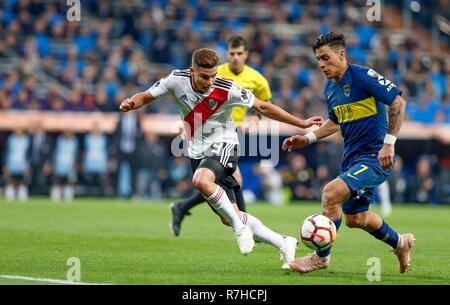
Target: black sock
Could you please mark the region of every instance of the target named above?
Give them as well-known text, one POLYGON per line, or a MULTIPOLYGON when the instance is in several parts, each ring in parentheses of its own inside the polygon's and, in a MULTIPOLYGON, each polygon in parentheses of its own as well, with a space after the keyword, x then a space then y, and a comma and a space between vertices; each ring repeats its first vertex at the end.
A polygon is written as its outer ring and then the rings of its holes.
POLYGON ((195 193, 187 199, 183 201, 180 202, 178 206, 181 211, 185 214, 189 212, 190 209, 197 205, 202 203, 206 201, 204 197, 200 192, 196 191, 195 192, 195 193))
POLYGON ((235 191, 236 201, 238 207, 241 212, 246 212, 245 202, 243 196, 243 194, 241 188, 237 191, 235 191))

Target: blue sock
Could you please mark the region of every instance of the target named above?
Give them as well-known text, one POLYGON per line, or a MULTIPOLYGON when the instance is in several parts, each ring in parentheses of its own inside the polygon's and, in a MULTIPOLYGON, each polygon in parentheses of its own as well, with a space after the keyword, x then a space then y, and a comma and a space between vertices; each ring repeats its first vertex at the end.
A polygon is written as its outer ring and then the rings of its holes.
POLYGON ((376 238, 388 244, 393 248, 396 248, 398 243, 399 237, 397 232, 396 232, 386 223, 383 221, 382 226, 377 230, 373 232, 368 232, 376 238))
MULTIPOLYGON (((316 254, 320 257, 325 257, 329 255, 330 255, 331 249, 331 247, 321 251, 316 251, 316 254)), ((336 232, 337 232, 342 222, 342 217, 341 219, 335 220, 333 220, 334 223, 336 228, 336 232)))

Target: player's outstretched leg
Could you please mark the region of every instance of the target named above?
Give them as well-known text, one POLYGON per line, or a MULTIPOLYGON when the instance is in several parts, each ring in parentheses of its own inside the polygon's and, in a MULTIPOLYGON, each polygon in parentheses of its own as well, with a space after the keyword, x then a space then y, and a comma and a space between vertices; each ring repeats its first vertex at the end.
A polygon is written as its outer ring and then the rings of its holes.
POLYGON ((396 255, 398 259, 399 263, 399 271, 400 273, 404 273, 408 271, 408 269, 411 265, 411 251, 414 244, 415 239, 414 235, 410 233, 405 233, 407 234, 399 234, 399 241, 397 246, 393 251, 396 255))
MULTIPOLYGON (((327 249, 320 251, 316 251, 304 257, 298 258, 293 261, 288 266, 295 271, 301 273, 306 273, 317 270, 321 269, 325 269, 329 267, 331 262, 331 247, 327 249)), ((340 227, 342 220, 338 219, 333 221, 337 231, 340 227)))
POLYGON ((253 251, 254 245, 253 234, 249 227, 242 222, 240 216, 231 203, 224 189, 222 188, 214 182, 216 179, 214 174, 210 169, 204 168, 200 168, 194 173, 193 180, 193 186, 199 190, 205 197, 208 202, 214 209, 220 215, 230 224, 235 234, 238 244, 241 253, 245 255, 253 251))
POLYGON ((181 224, 185 216, 191 215, 190 209, 197 205, 206 201, 203 195, 199 192, 195 190, 195 193, 187 199, 183 201, 176 203, 172 203, 170 206, 172 216, 172 220, 170 226, 172 231, 175 236, 179 236, 181 228, 181 224))
POLYGON ((284 236, 272 230, 263 224, 259 219, 252 215, 248 213, 241 212, 241 216, 243 223, 247 225, 252 231, 255 237, 256 237, 262 241, 271 245, 278 249, 280 253, 280 258, 283 262, 282 269, 289 269, 289 263, 294 260, 298 242, 294 237, 288 236, 284 236))
MULTIPOLYGON (((334 222, 337 232, 341 224, 342 220, 340 209, 342 203, 349 199, 351 193, 348 187, 342 179, 336 178, 324 187, 322 197, 322 202, 323 214, 329 218, 334 222)), ((322 251, 316 251, 304 257, 298 258, 289 264, 290 268, 297 272, 304 273, 310 272, 316 270, 328 268, 330 266, 331 258, 330 254, 331 252, 331 247, 322 251)))
POLYGON ((413 234, 409 233, 403 234, 399 234, 390 227, 381 217, 374 213, 369 211, 364 212, 353 215, 346 215, 346 224, 352 228, 360 228, 366 231, 376 238, 384 242, 392 247, 394 252, 397 256, 399 263, 399 269, 400 273, 406 272, 411 263, 411 250, 414 244, 415 239, 413 234))

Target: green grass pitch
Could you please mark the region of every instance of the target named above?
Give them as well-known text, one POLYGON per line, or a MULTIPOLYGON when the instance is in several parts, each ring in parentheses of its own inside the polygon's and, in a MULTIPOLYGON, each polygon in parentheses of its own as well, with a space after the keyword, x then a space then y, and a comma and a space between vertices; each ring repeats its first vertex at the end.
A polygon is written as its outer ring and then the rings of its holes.
MULTIPOLYGON (((241 256, 230 228, 224 226, 205 204, 192 209, 193 216, 187 217, 182 227, 181 235, 176 239, 169 230, 170 214, 167 201, 138 203, 130 201, 99 199, 78 199, 73 203, 52 203, 47 198, 31 199, 28 203, 7 203, 0 200, 0 275, 6 275, 65 280, 68 269, 67 260, 71 257, 79 257, 81 265, 81 281, 89 283, 138 284, 179 284, 196 285, 219 284, 256 284, 279 285, 318 284, 450 284, 450 206, 395 205, 393 215, 385 219, 398 232, 413 232, 417 239, 412 255, 413 264, 408 273, 402 275, 398 273, 398 264, 389 247, 361 230, 350 229, 342 225, 332 252, 332 263, 331 268, 304 275, 282 270, 277 250, 269 245, 257 243, 255 251, 248 256, 241 256), (381 267, 381 281, 370 282, 366 279, 370 267, 367 262, 370 257, 380 258, 381 267)), ((281 208, 262 203, 248 206, 249 212, 261 219, 266 225, 279 232, 297 237, 300 223, 307 216, 320 212, 320 203, 287 204, 281 208)), ((31 282, 0 277, 0 284, 45 284, 45 282, 31 282)), ((297 256, 305 255, 310 251, 300 243, 297 256)))

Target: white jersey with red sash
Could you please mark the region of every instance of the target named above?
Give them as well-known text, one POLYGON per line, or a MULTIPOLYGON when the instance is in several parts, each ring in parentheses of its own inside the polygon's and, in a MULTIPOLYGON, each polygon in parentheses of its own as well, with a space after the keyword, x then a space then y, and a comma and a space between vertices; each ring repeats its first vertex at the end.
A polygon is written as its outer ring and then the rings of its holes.
POLYGON ((194 159, 199 159, 204 157, 206 153, 214 143, 222 143, 239 144, 235 124, 231 117, 231 110, 236 106, 244 106, 251 109, 255 99, 254 95, 250 91, 241 88, 235 85, 232 80, 217 77, 212 87, 206 93, 199 93, 194 91, 191 84, 191 77, 189 69, 184 70, 174 70, 169 75, 155 83, 152 87, 148 89, 149 93, 156 98, 166 95, 170 95, 174 97, 179 112, 187 127, 186 131, 190 141, 188 150, 189 156, 194 159))

